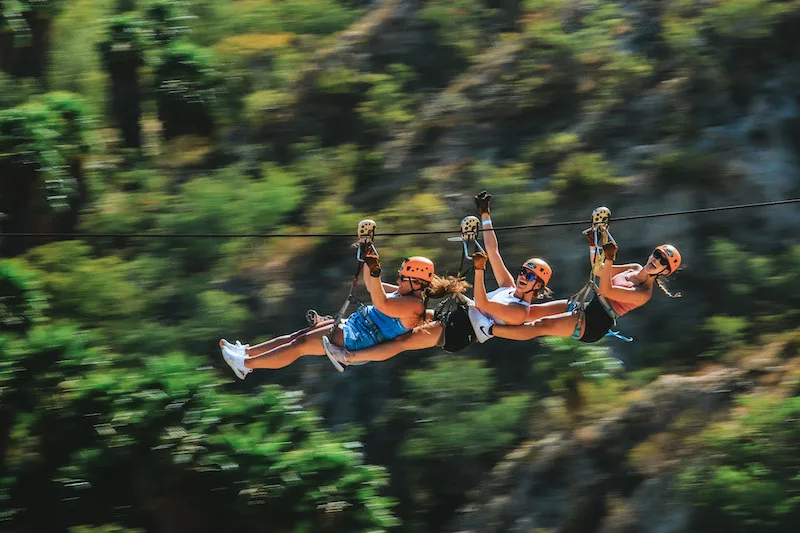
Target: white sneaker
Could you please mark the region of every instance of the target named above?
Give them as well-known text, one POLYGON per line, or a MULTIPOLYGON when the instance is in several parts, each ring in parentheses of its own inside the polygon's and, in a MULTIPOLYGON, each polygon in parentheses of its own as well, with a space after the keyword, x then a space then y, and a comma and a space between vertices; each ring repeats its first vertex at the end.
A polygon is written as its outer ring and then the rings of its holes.
POLYGON ((322 339, 323 348, 327 356, 337 371, 342 372, 345 370, 341 363, 348 364, 346 354, 346 350, 331 343, 327 336, 323 336, 322 339))
POLYGON ((233 352, 244 357, 248 357, 246 351, 249 347, 249 344, 242 345, 238 339, 234 345, 225 339, 220 339, 220 348, 226 347, 233 352))
POLYGON ((468 315, 477 339, 479 343, 484 343, 488 340, 494 336, 488 332, 489 330, 494 323, 493 319, 480 311, 475 307, 469 307, 468 315))
POLYGON ((222 354, 224 359, 239 379, 244 380, 249 373, 253 370, 246 367, 244 364, 246 357, 240 354, 235 352, 226 346, 222 347, 222 354))

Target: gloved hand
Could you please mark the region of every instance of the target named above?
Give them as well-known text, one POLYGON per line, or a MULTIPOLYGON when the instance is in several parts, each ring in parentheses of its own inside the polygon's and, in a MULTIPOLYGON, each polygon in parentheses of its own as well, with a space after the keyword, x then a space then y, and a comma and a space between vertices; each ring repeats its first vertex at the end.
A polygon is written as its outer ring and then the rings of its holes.
POLYGON ((474 268, 477 270, 485 270, 488 260, 488 256, 484 252, 478 251, 472 255, 474 268))
POLYGON ((364 257, 364 261, 368 268, 372 277, 380 277, 382 271, 379 257, 372 252, 368 252, 364 257))
POLYGON ((618 248, 616 244, 612 242, 603 245, 603 251, 605 255, 606 260, 615 261, 618 248))
POLYGON ((589 247, 594 247, 596 246, 595 239, 595 232, 592 228, 585 233, 587 239, 587 243, 589 247))
POLYGON ((488 192, 484 190, 474 197, 477 210, 478 210, 479 215, 488 214, 490 213, 490 201, 492 196, 488 192))

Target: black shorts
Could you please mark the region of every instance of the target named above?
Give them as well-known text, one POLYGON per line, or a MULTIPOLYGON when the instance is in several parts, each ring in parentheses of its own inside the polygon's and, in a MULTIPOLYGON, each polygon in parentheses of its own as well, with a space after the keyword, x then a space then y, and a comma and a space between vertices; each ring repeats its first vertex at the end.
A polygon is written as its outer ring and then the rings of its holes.
POLYGON ((468 308, 466 304, 453 302, 451 301, 445 312, 443 306, 439 308, 436 318, 442 323, 443 327, 442 335, 439 341, 438 346, 450 353, 455 353, 464 349, 474 342, 476 338, 473 328, 468 315, 468 308))
POLYGON ((586 343, 593 343, 602 339, 614 324, 614 320, 606 311, 596 296, 589 304, 584 313, 584 332, 579 340, 586 343))

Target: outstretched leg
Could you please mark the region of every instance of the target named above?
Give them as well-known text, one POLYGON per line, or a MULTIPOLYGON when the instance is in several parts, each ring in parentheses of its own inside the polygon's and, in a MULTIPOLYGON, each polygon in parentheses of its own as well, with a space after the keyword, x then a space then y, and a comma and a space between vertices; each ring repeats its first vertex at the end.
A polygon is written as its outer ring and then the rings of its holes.
POLYGON ((254 357, 262 355, 282 345, 293 341, 306 334, 319 328, 324 328, 328 333, 334 322, 333 318, 319 322, 313 326, 307 327, 293 333, 274 338, 268 341, 249 347, 246 351, 247 357, 254 357))
MULTIPOLYGON (((522 341, 529 340, 543 336, 569 337, 573 335, 578 319, 578 312, 570 312, 557 315, 544 317, 532 323, 517 326, 503 325, 496 324, 492 326, 492 336, 508 339, 522 341)), ((581 330, 582 335, 584 325, 582 323, 581 330)))
POLYGON ((347 352, 347 360, 348 364, 387 360, 402 352, 435 347, 441 335, 443 326, 438 322, 431 322, 386 342, 361 350, 347 352))
MULTIPOLYGON (((296 333, 294 338, 281 344, 273 349, 252 357, 245 359, 244 366, 251 369, 259 368, 272 369, 282 368, 289 365, 304 355, 314 355, 318 356, 325 355, 321 339, 329 333, 330 327, 320 324, 302 334, 296 333)), ((333 338, 333 342, 339 345, 343 344, 343 335, 341 329, 337 329, 333 338)))

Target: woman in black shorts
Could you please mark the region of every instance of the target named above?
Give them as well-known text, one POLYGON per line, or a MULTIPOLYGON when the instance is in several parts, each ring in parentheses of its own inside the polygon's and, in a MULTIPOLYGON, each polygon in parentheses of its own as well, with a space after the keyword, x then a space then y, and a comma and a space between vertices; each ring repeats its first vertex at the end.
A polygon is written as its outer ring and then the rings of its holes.
POLYGON ((656 284, 664 293, 673 298, 680 295, 672 295, 664 284, 662 277, 672 275, 681 265, 681 255, 674 246, 667 244, 658 245, 651 254, 644 266, 637 264, 614 265, 617 249, 616 244, 610 243, 603 247, 605 258, 598 277, 597 290, 584 310, 579 309, 574 300, 560 300, 552 304, 561 308, 561 312, 552 316, 547 316, 529 324, 517 325, 505 325, 493 324, 487 328, 489 335, 514 340, 529 340, 542 336, 571 337, 587 343, 593 343, 608 335, 620 336, 610 330, 617 318, 647 303, 652 297, 653 289, 656 284))

